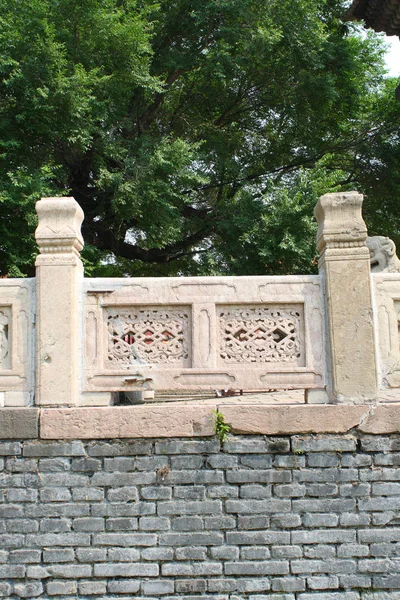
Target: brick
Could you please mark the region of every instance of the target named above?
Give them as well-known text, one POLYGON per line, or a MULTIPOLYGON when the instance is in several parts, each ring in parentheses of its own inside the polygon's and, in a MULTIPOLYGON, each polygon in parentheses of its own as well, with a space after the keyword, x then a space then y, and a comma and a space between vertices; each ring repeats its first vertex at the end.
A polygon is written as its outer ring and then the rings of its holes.
POLYGON ((275 515, 271 516, 271 525, 278 528, 289 529, 297 528, 301 526, 301 519, 300 515, 290 514, 284 515, 275 515))
POLYGON ((385 573, 390 572, 394 569, 390 562, 386 559, 366 559, 359 561, 359 571, 362 573, 385 573))
MULTIPOLYGON (((218 578, 220 579, 214 579, 208 580, 207 585, 207 590, 210 592, 232 592, 237 590, 240 584, 241 583, 234 579, 218 578)), ((234 599, 234 596, 230 597, 234 599)), ((204 580, 204 584, 206 583, 204 580)))
POLYGON ((380 436, 366 436, 361 438, 360 444, 362 451, 367 452, 393 452, 400 451, 400 440, 395 437, 387 437, 387 438, 380 436))
MULTIPOLYGON (((228 546, 224 545, 224 546, 210 548, 210 552, 211 558, 219 560, 237 560, 239 557, 239 548, 232 546, 228 546)), ((265 551, 263 558, 268 558, 268 556, 265 556, 265 551)), ((268 555, 269 554, 268 549, 265 549, 268 555)))
POLYGON ((91 458, 77 458, 72 460, 71 467, 72 471, 81 472, 94 472, 99 471, 102 467, 102 463, 100 460, 91 458))
MULTIPOLYGON (((18 458, 10 458, 12 459, 7 459, 5 464, 6 470, 12 473, 36 472, 38 468, 38 463, 37 459, 32 459, 30 460, 18 458)), ((1 458, 0 462, 1 470, 5 469, 4 468, 4 460, 1 458)))
POLYGON ((126 580, 113 580, 108 582, 107 586, 108 592, 112 593, 121 594, 134 594, 138 592, 140 588, 140 582, 136 580, 124 579, 126 580))
POLYGON ((352 481, 359 481, 359 469, 350 469, 328 468, 320 469, 314 468, 312 469, 304 469, 296 471, 293 471, 293 481, 311 483, 338 483, 352 481))
POLYGON ((301 558, 303 553, 301 546, 289 545, 284 545, 282 546, 272 546, 272 554, 273 558, 284 558, 288 559, 297 558, 301 558))
POLYGON ((207 557, 207 547, 195 547, 191 546, 189 547, 177 548, 175 552, 175 560, 200 560, 204 561, 207 557))
POLYGON ((356 438, 351 436, 326 436, 320 437, 304 436, 292 436, 292 449, 295 453, 296 451, 305 452, 356 452, 356 438))
POLYGON ((324 453, 312 453, 308 456, 307 461, 309 467, 325 468, 332 467, 337 467, 339 464, 339 458, 337 454, 329 453, 324 453))
POLYGON ((203 467, 204 461, 203 457, 200 455, 187 455, 183 456, 175 456, 171 457, 171 465, 172 469, 200 469, 203 467))
POLYGON ((224 484, 224 473, 220 471, 205 470, 201 471, 191 470, 183 470, 181 471, 171 471, 166 478, 165 482, 172 485, 197 484, 224 484))
MULTIPOLYGON (((399 466, 400 464, 400 453, 382 454, 378 454, 374 455, 374 464, 377 466, 399 466)), ((372 464, 372 457, 367 457, 370 459, 372 464)))
POLYGON ((305 579, 298 578, 292 577, 284 577, 280 578, 274 578, 272 581, 272 590, 275 592, 299 592, 304 591, 306 586, 305 583, 305 579))
POLYGON ((25 583, 15 584, 13 588, 14 594, 21 598, 34 598, 40 596, 43 592, 43 585, 39 582, 31 582, 25 583))
POLYGON ((237 532, 226 532, 226 542, 230 545, 259 545, 282 544, 290 544, 290 532, 273 531, 269 530, 270 531, 259 531, 237 532))
MULTIPOLYGON (((243 561, 252 560, 264 560, 270 558, 270 552, 267 547, 249 546, 245 546, 240 548, 240 557, 243 561)), ((235 560, 238 556, 234 555, 225 559, 229 560, 235 560)), ((238 549, 234 547, 234 549, 238 551, 238 549)))
MULTIPOLYGON (((400 495, 400 483, 372 483, 372 496, 396 496, 400 495)), ((363 484, 366 485, 368 484, 363 484)))
POLYGON ((223 545, 223 535, 215 532, 203 532, 197 533, 161 533, 159 537, 159 544, 169 546, 184 546, 186 545, 205 546, 223 545))
MULTIPOLYGON (((44 534, 28 534, 26 540, 27 546, 38 547, 44 548, 48 546, 74 546, 78 547, 90 545, 90 535, 81 533, 48 533, 44 534)), ((0 546, 1 544, 1 536, 0 537, 0 546)))
POLYGON ((157 561, 163 561, 172 560, 174 555, 174 551, 172 548, 160 547, 154 548, 146 548, 141 551, 141 556, 142 560, 157 561))
POLYGON ((74 531, 79 532, 93 532, 104 531, 105 524, 104 519, 100 518, 89 517, 87 518, 78 518, 74 519, 73 524, 74 531))
POLYGON ((156 483, 156 474, 152 472, 118 473, 98 472, 93 475, 91 482, 93 486, 106 487, 129 487, 139 485, 151 485, 156 483))
POLYGON ((347 544, 343 544, 338 547, 337 554, 339 558, 363 557, 369 556, 369 548, 367 545, 347 544))
POLYGON ((157 564, 141 563, 103 563, 99 565, 94 564, 94 577, 151 577, 158 576, 159 572, 159 568, 157 564))
POLYGON ((135 562, 140 560, 140 553, 138 549, 134 548, 109 548, 107 551, 107 562, 116 562, 120 563, 125 562, 135 562))
MULTIPOLYGON (((202 579, 185 579, 181 580, 177 579, 175 582, 175 588, 177 593, 201 593, 205 592, 207 588, 207 584, 206 580, 202 579)), ((210 591, 222 591, 220 590, 209 590, 210 591)))
MULTIPOLYGON (((136 457, 126 457, 104 458, 104 471, 109 472, 128 472, 135 471, 136 467, 136 457)), ((150 458, 151 461, 153 457, 144 457, 146 458, 150 458)))
POLYGON ((238 458, 235 456, 220 454, 215 454, 210 456, 206 458, 206 463, 208 467, 218 469, 229 469, 236 468, 238 464, 238 458))
POLYGON ((8 533, 33 533, 38 531, 39 525, 37 521, 26 519, 8 519, 6 522, 6 529, 8 533))
POLYGON ((339 515, 332 514, 314 513, 308 513, 303 516, 302 520, 305 527, 337 527, 339 522, 339 515))
POLYGON ((218 562, 199 562, 197 563, 164 563, 161 567, 162 575, 167 576, 201 576, 222 575, 222 564, 218 562))
POLYGON ((312 559, 325 559, 332 558, 336 557, 336 546, 330 545, 319 544, 317 545, 304 546, 303 550, 305 558, 312 559))
POLYGON ((24 546, 24 536, 19 534, 1 534, 0 537, 0 548, 20 548, 24 546))
POLYGON ((203 521, 200 517, 194 516, 192 517, 180 517, 173 519, 172 524, 172 529, 178 531, 196 531, 204 529, 204 525, 203 521))
POLYGON ((84 563, 88 563, 103 562, 107 560, 107 550, 104 548, 78 548, 76 551, 76 557, 79 562, 84 563))
POLYGON ((15 504, 6 504, 4 505, 0 505, 0 518, 10 518, 21 517, 23 514, 23 509, 22 507, 15 504))
POLYGON ((223 486, 211 486, 206 489, 208 498, 237 498, 239 495, 239 488, 236 486, 227 486, 229 485, 223 486))
POLYGON ((162 487, 142 487, 140 491, 141 497, 146 500, 167 500, 171 499, 172 495, 172 488, 162 487))
POLYGON ((32 502, 36 502, 38 497, 38 490, 34 489, 23 489, 15 488, 7 490, 7 500, 11 503, 17 502, 19 503, 32 502))
POLYGON ((332 559, 322 560, 308 560, 304 559, 302 560, 296 560, 292 561, 291 566, 292 573, 296 574, 309 573, 341 573, 339 574, 355 573, 358 564, 353 560, 347 560, 343 559, 339 560, 332 559))
POLYGON ((72 503, 67 503, 63 504, 29 504, 25 505, 25 517, 70 517, 87 516, 90 512, 90 506, 88 505, 72 503))
POLYGON ((11 596, 12 588, 10 584, 6 582, 0 582, 0 597, 4 597, 8 598, 11 596))
POLYGON ((41 502, 62 502, 71 500, 71 492, 66 488, 45 488, 40 491, 40 496, 41 502))
POLYGON ((71 458, 39 458, 39 470, 42 472, 62 472, 69 471, 71 467, 71 458))
MULTIPOLYGON (((204 500, 206 496, 206 491, 208 492, 214 489, 218 489, 217 486, 213 486, 209 487, 204 485, 184 486, 178 486, 180 485, 174 487, 174 498, 189 500, 204 500)), ((171 488, 164 488, 168 490, 171 490, 171 488)), ((162 487, 158 489, 163 489, 162 487)))
POLYGON ((155 503, 145 502, 131 503, 110 503, 108 504, 104 503, 93 505, 91 508, 92 516, 97 517, 129 517, 155 514, 156 510, 156 506, 155 503))
POLYGON ((142 591, 144 595, 149 596, 156 596, 170 594, 174 592, 174 581, 165 581, 161 580, 157 581, 151 581, 142 583, 142 591))
MULTIPOLYGON (((91 577, 92 573, 92 567, 93 566, 89 565, 64 564, 60 565, 48 565, 46 568, 51 577, 76 579, 81 578, 87 578, 91 577)), ((37 567, 28 567, 28 569, 32 568, 32 569, 37 567)))
POLYGON ((391 511, 398 511, 400 508, 400 497, 375 497, 377 498, 365 499, 358 499, 358 507, 360 511, 365 511, 367 512, 376 511, 386 512, 391 511))
POLYGON ((71 531, 72 527, 72 520, 63 518, 58 519, 54 518, 50 518, 48 519, 42 519, 40 522, 40 531, 43 533, 65 533, 71 531))
POLYGON ((279 512, 290 512, 291 508, 291 500, 269 499, 264 500, 226 500, 226 513, 249 514, 267 514, 279 512))
POLYGON ((53 581, 46 584, 46 588, 48 595, 53 596, 61 596, 72 595, 77 593, 77 582, 61 581, 53 581))
POLYGON ((0 456, 16 456, 20 455, 22 450, 22 447, 21 443, 17 442, 1 442, 0 445, 0 456))
POLYGON ((327 592, 311 594, 307 593, 303 593, 298 595, 299 600, 359 600, 359 592, 351 592, 345 591, 347 592, 327 592))
POLYGON ((112 533, 106 533, 102 534, 94 534, 93 539, 93 545, 106 546, 118 546, 122 547, 137 546, 155 546, 157 542, 157 536, 154 534, 149 534, 137 533, 133 534, 119 533, 118 534, 112 533))
POLYGON ((138 491, 136 487, 116 487, 116 488, 108 490, 107 495, 107 500, 110 502, 138 502, 138 491))
POLYGON ((177 515, 194 514, 198 515, 203 514, 211 514, 213 515, 222 513, 222 506, 221 502, 216 500, 200 501, 176 501, 158 502, 158 515, 177 515))
POLYGON ((237 520, 238 524, 238 530, 256 530, 265 529, 269 527, 270 521, 269 517, 263 516, 239 516, 237 520))
POLYGON ((246 499, 255 499, 270 498, 272 494, 272 486, 268 485, 269 486, 263 485, 255 485, 257 484, 251 485, 244 485, 240 486, 240 497, 246 499))
POLYGON ((371 491, 371 485, 364 483, 357 483, 353 484, 344 485, 340 486, 340 496, 345 497, 356 497, 369 496, 371 491))
POLYGON ((303 531, 293 531, 291 535, 293 544, 310 544, 321 543, 319 544, 348 543, 355 542, 356 538, 356 531, 342 530, 334 529, 336 530, 325 530, 303 531))
POLYGON ((299 497, 305 496, 306 492, 306 486, 296 483, 285 485, 274 485, 274 495, 282 498, 299 497))
MULTIPOLYGON (((367 576, 363 575, 357 575, 347 575, 339 576, 340 586, 346 589, 357 588, 371 588, 371 578, 367 576)), ((364 600, 364 592, 362 597, 364 600)))
POLYGON ((40 481, 42 486, 47 487, 52 487, 56 488, 65 487, 88 487, 90 482, 88 475, 82 475, 74 473, 69 473, 63 472, 61 473, 47 473, 41 474, 40 481))
POLYGON ((362 454, 350 455, 352 454, 346 454, 341 457, 341 467, 366 467, 371 466, 372 462, 372 457, 368 455, 362 454))
POLYGON ((178 454, 204 454, 219 453, 220 449, 220 445, 218 440, 181 441, 167 440, 165 441, 156 442, 155 447, 155 454, 162 454, 171 455, 178 454))
POLYGON ((272 468, 273 459, 273 455, 269 454, 251 454, 247 455, 240 455, 240 467, 247 467, 258 470, 263 470, 272 468))
POLYGON ((264 483, 290 483, 292 478, 291 472, 286 470, 279 471, 271 469, 267 470, 251 469, 232 471, 226 471, 226 478, 228 483, 257 483, 255 484, 264 483))
POLYGON ((25 566, 19 565, 0 565, 0 579, 21 579, 25 577, 25 573, 26 571, 25 566))
POLYGON ((344 499, 328 498, 324 500, 318 500, 308 498, 300 500, 294 500, 292 503, 293 512, 298 512, 302 513, 313 512, 321 513, 325 512, 339 513, 351 511, 355 509, 355 500, 351 499, 344 499))
POLYGON ((123 517, 121 518, 110 518, 106 520, 106 525, 107 531, 132 531, 138 529, 138 518, 133 518, 123 517))
POLYGON ((340 527, 346 526, 351 527, 361 527, 369 525, 371 519, 369 514, 363 513, 359 514, 351 513, 345 513, 340 515, 340 527))
POLYGON ((207 515, 204 519, 204 526, 206 530, 227 530, 236 528, 236 518, 228 516, 216 517, 207 517, 207 515))
POLYGON ((224 445, 224 452, 235 454, 262 453, 285 453, 290 451, 290 443, 289 439, 268 437, 267 439, 257 438, 254 436, 247 438, 226 441, 224 445))
POLYGON ((73 442, 69 443, 65 442, 57 443, 35 442, 28 442, 24 444, 23 451, 23 456, 28 457, 50 457, 73 456, 84 456, 85 452, 83 444, 80 442, 73 442))
POLYGON ((262 592, 270 590, 270 583, 269 578, 259 577, 255 579, 248 578, 242 579, 237 579, 237 591, 242 593, 257 592, 262 592))
POLYGON ((147 457, 141 457, 136 459, 136 469, 140 471, 153 471, 164 468, 164 467, 169 466, 169 458, 166 456, 149 456, 147 457))
POLYGON ((70 548, 63 549, 43 549, 43 562, 47 563, 51 563, 74 562, 74 550, 70 548))
POLYGON ((105 594, 107 590, 107 586, 106 582, 88 581, 79 582, 79 593, 85 595, 101 595, 105 594))
POLYGON ((2 414, 0 422, 0 439, 19 439, 34 439, 38 437, 39 433, 38 421, 39 417, 39 410, 33 407, 27 408, 12 408, 2 407, 2 414))
POLYGON ((72 490, 73 501, 78 502, 82 501, 85 502, 100 502, 104 500, 104 490, 99 488, 76 488, 72 490))
POLYGON ((370 545, 370 552, 371 556, 376 557, 389 557, 393 556, 396 557, 400 555, 400 543, 395 543, 379 543, 370 545))
POLYGON ((277 468, 299 469, 305 467, 305 457, 297 455, 276 455, 274 458, 274 466, 277 468))
MULTIPOLYGON (((22 549, 18 550, 14 550, 10 551, 9 556, 9 562, 12 563, 22 564, 39 563, 41 562, 41 554, 40 550, 29 550, 22 549)), ((0 562, 5 562, 5 560, 4 560, 0 562)))
POLYGON ((370 469, 360 470, 360 481, 376 481, 380 482, 387 481, 400 481, 400 470, 396 468, 390 468, 378 467, 374 469, 370 469))
POLYGON ((400 587, 400 574, 390 574, 392 575, 378 576, 374 576, 372 579, 373 588, 379 590, 380 588, 392 590, 396 589, 397 591, 400 587))
POLYGON ((389 528, 387 529, 367 529, 358 531, 358 538, 359 542, 364 543, 391 542, 400 542, 400 528, 389 528))
POLYGON ((165 531, 170 529, 170 523, 169 519, 161 517, 140 517, 139 522, 139 529, 145 531, 165 531))
POLYGON ((272 560, 264 562, 259 561, 255 562, 225 562, 224 569, 226 575, 262 575, 273 574, 280 575, 289 573, 289 563, 286 561, 273 561, 272 560))
POLYGON ((147 455, 151 454, 153 445, 152 442, 142 441, 131 441, 129 442, 114 442, 110 443, 102 442, 95 442, 88 445, 88 455, 94 457, 105 457, 126 456, 147 455))

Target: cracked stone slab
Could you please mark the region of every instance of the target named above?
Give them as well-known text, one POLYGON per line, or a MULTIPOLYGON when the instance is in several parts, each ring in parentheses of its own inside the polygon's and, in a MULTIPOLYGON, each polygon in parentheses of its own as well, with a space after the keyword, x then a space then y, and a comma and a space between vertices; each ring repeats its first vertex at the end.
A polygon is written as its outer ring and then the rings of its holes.
POLYGON ((9 439, 33 439, 37 438, 39 434, 38 425, 39 410, 35 408, 8 408, 4 407, 0 409, 0 439, 6 440, 9 439))
POLYGON ((45 409, 41 409, 40 426, 40 435, 42 439, 96 439, 121 438, 191 437, 212 436, 214 432, 214 421, 212 411, 217 406, 180 406, 175 408, 170 405, 160 406, 152 406, 115 407, 105 407, 45 409))
MULTIPOLYGON (((376 417, 368 417, 371 407, 370 405, 324 405, 260 406, 221 405, 217 409, 224 415, 226 423, 231 425, 233 433, 279 435, 306 433, 343 433, 358 427, 359 424, 364 422, 366 415, 370 420, 376 417)), ((400 413, 397 421, 400 421, 400 413)))

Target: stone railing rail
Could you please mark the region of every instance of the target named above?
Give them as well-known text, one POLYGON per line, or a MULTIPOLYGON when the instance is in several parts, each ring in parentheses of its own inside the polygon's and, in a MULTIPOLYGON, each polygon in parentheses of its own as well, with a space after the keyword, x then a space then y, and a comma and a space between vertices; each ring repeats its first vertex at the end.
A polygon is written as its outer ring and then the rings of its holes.
POLYGON ((320 253, 319 274, 314 276, 85 279, 79 254, 84 244, 80 230, 84 214, 73 198, 45 198, 36 203, 39 220, 36 237, 40 253, 36 260, 36 279, 5 279, 0 282, 0 396, 3 406, 20 407, 34 404, 44 407, 109 406, 115 391, 166 390, 273 390, 302 388, 306 390, 305 403, 366 404, 377 402, 380 389, 400 386, 400 360, 398 327, 400 311, 400 274, 370 273, 369 251, 365 243, 367 232, 361 213, 362 195, 352 192, 326 195, 320 198, 315 210, 318 227, 317 246, 320 253))

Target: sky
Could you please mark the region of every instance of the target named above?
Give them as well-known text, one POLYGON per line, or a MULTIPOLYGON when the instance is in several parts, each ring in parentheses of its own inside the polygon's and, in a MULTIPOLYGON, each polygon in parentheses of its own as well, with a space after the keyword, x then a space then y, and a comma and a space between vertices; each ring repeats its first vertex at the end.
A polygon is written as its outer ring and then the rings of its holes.
POLYGON ((390 47, 387 53, 386 62, 387 66, 389 70, 389 74, 394 77, 400 76, 400 39, 396 36, 387 36, 385 40, 389 43, 390 47))

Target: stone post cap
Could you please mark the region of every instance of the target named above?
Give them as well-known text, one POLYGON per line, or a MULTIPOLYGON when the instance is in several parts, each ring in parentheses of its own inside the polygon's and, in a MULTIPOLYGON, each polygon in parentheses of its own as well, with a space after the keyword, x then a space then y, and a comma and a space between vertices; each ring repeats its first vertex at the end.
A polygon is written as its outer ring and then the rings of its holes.
POLYGON ((43 198, 36 203, 36 210, 39 220, 38 226, 35 232, 35 237, 41 253, 70 253, 78 255, 84 244, 81 232, 81 227, 84 217, 83 211, 73 197, 56 197, 54 198, 43 198))
POLYGON ((351 192, 331 193, 323 195, 316 204, 314 211, 314 215, 318 223, 317 242, 317 250, 322 253, 326 246, 335 247, 363 246, 367 236, 367 228, 362 216, 361 212, 363 200, 363 195, 357 192, 353 191, 351 192))

